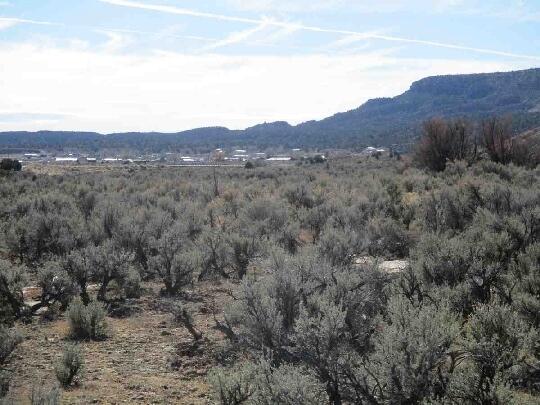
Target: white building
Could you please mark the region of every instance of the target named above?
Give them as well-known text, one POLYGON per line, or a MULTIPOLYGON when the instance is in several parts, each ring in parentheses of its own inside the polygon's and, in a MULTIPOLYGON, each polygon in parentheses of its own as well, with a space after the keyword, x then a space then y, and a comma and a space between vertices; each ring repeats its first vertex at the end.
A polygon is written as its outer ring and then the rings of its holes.
POLYGON ((271 161, 282 162, 291 161, 292 159, 292 157, 288 157, 285 156, 281 157, 271 157, 267 159, 267 161, 271 161))
POLYGON ((364 155, 370 156, 377 153, 383 153, 387 152, 387 150, 383 148, 379 148, 371 147, 371 146, 366 148, 360 153, 364 155))
POLYGON ((78 158, 74 157, 56 157, 55 160, 56 163, 76 163, 78 162, 78 158))

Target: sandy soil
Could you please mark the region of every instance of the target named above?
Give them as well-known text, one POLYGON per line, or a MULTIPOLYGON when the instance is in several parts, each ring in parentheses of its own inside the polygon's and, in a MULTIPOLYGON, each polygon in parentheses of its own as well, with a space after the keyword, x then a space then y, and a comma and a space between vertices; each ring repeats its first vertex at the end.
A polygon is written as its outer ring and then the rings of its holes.
MULTIPOLYGON (((111 334, 107 340, 97 342, 83 342, 82 346, 86 363, 85 374, 81 385, 62 392, 62 403, 71 404, 97 403, 102 404, 136 403, 155 404, 171 403, 182 404, 211 404, 206 376, 210 368, 216 365, 215 355, 224 343, 224 336, 215 329, 212 313, 220 310, 230 297, 226 292, 235 285, 203 283, 189 294, 191 298, 181 300, 193 310, 196 327, 205 334, 201 352, 185 354, 193 341, 187 330, 173 322, 172 317, 165 307, 168 301, 159 297, 157 285, 146 285, 147 292, 133 303, 141 309, 139 313, 123 319, 108 318, 111 334)), ((15 373, 10 393, 17 403, 28 403, 33 384, 48 386, 55 383, 54 364, 61 355, 63 346, 69 342, 67 322, 62 315, 58 320, 47 322, 36 318, 31 325, 18 325, 26 340, 18 346, 7 367, 15 373)))

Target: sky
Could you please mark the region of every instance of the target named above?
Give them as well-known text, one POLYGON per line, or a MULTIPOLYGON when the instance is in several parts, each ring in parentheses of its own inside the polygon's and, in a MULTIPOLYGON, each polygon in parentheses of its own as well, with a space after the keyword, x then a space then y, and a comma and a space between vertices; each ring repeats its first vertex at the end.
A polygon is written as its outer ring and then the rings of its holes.
POLYGON ((413 81, 432 75, 516 70, 540 66, 540 0, 162 0, 0 0, 0 130, 67 130, 103 132, 148 131, 175 132, 196 127, 221 126, 238 129, 264 122, 283 120, 295 124, 355 108, 371 98, 395 96, 407 90, 413 81))

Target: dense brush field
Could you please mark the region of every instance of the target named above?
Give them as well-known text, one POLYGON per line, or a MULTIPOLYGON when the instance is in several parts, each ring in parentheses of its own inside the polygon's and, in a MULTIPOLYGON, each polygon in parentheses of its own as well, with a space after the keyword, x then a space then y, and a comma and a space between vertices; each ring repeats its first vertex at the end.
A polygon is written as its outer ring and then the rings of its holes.
POLYGON ((496 163, 482 159, 469 164, 457 160, 438 173, 416 168, 408 159, 380 158, 347 159, 285 167, 137 169, 119 168, 102 172, 67 170, 64 174, 3 173, 0 184, 0 403, 99 403, 344 404, 538 404, 540 398, 540 170, 496 163), (399 258, 409 264, 398 272, 383 271, 378 263, 399 258))

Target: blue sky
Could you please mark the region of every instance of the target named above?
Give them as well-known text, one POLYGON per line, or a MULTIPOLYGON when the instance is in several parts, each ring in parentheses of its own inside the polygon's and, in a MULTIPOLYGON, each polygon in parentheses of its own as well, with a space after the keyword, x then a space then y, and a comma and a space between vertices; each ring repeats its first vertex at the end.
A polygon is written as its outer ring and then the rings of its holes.
POLYGON ((510 70, 540 66, 540 0, 512 0, 501 1, 457 0, 381 0, 377 1, 347 0, 212 0, 0 0, 0 130, 30 130, 45 129, 114 131, 175 131, 202 126, 224 125, 233 128, 242 128, 265 121, 284 120, 294 123, 320 118, 356 107, 370 98, 396 95, 406 90, 414 80, 430 75, 510 70))

